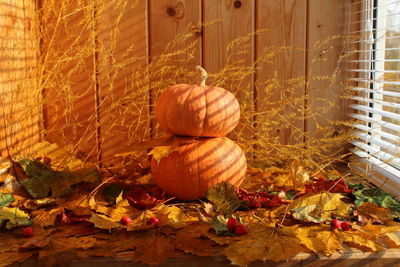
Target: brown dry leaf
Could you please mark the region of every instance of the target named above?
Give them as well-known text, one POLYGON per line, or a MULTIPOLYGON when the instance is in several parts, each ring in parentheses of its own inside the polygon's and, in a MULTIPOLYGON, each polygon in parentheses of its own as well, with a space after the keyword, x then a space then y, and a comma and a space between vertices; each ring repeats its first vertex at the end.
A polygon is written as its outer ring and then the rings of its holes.
POLYGON ((375 234, 371 232, 370 233, 364 232, 354 229, 355 230, 347 231, 337 231, 338 237, 347 244, 351 246, 355 247, 364 251, 370 251, 374 252, 383 250, 384 248, 380 242, 379 243, 378 235, 375 234))
POLYGON ((9 266, 17 262, 19 262, 19 263, 23 262, 32 256, 35 252, 33 251, 20 252, 17 250, 15 251, 9 251, 0 253, 0 265, 3 266, 9 266))
POLYGON ((317 226, 303 227, 299 227, 296 232, 300 242, 304 245, 309 249, 317 254, 322 254, 326 256, 329 256, 333 254, 338 251, 342 251, 343 249, 341 243, 343 243, 339 240, 335 230, 333 231, 331 230, 331 226, 325 225, 315 225, 317 226))
POLYGON ((194 217, 185 212, 184 210, 176 206, 168 205, 161 205, 159 206, 158 206, 155 212, 157 217, 160 221, 160 225, 167 225, 171 226, 175 228, 181 228, 189 224, 192 224, 200 221, 198 217, 194 217))
POLYGON ((375 221, 384 222, 382 223, 388 222, 393 220, 390 210, 381 206, 371 202, 365 202, 357 208, 357 212, 361 215, 363 216, 367 216, 367 219, 372 219, 373 223, 375 221))
MULTIPOLYGON (((349 215, 351 210, 351 206, 345 203, 341 200, 343 197, 341 194, 337 193, 322 192, 314 195, 307 195, 299 198, 290 203, 289 207, 291 210, 312 205, 316 205, 318 210, 317 214, 322 218, 326 220, 326 219, 330 219, 333 214, 345 217, 349 215)), ((283 214, 287 207, 282 207, 277 210, 277 214, 283 214)))
POLYGON ((1 178, 3 174, 7 173, 12 164, 12 163, 9 159, 1 157, 0 158, 0 182, 4 182, 1 178))
POLYGON ((156 230, 154 231, 149 231, 145 232, 143 236, 140 237, 140 243, 136 247, 133 259, 133 263, 140 262, 150 265, 156 265, 160 264, 164 262, 169 258, 176 258, 179 253, 175 249, 173 244, 169 238, 162 235, 156 230))
POLYGON ((179 150, 179 146, 174 145, 170 145, 168 146, 158 146, 153 148, 147 155, 151 155, 153 159, 155 159, 157 162, 158 163, 165 157, 166 157, 173 152, 179 150))
POLYGON ((400 248, 400 240, 399 233, 387 233, 379 237, 379 240, 384 244, 386 248, 400 248))
POLYGON ((90 215, 91 213, 89 202, 89 197, 85 195, 81 194, 74 194, 64 203, 60 204, 60 206, 62 206, 67 209, 73 211, 75 215, 82 216, 86 215, 90 215))
POLYGON ((147 223, 148 219, 157 216, 150 210, 145 210, 141 212, 135 215, 137 216, 133 218, 130 224, 126 227, 127 231, 134 231, 141 230, 150 229, 154 227, 153 225, 148 225, 147 223))
POLYGON ((208 231, 210 229, 210 225, 206 224, 200 224, 196 225, 191 225, 190 227, 184 228, 179 231, 174 238, 175 240, 174 244, 175 248, 183 251, 189 253, 199 256, 213 256, 216 254, 217 250, 214 242, 206 238, 202 238, 208 231))
POLYGON ((51 242, 53 238, 50 236, 45 236, 47 237, 39 238, 35 237, 29 240, 22 245, 20 246, 20 250, 29 250, 33 249, 42 248, 46 246, 51 242))
POLYGON ((62 207, 58 207, 56 208, 49 210, 51 211, 39 210, 33 211, 31 214, 34 216, 33 221, 37 224, 43 227, 52 226, 55 224, 55 221, 58 215, 61 214, 61 213, 63 209, 62 207))

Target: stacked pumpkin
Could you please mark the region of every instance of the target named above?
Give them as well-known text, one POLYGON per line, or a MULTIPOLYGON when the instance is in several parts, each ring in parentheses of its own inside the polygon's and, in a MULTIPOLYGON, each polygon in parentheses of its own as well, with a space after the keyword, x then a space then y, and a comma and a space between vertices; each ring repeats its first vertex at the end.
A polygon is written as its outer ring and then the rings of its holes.
POLYGON ((244 181, 247 165, 245 155, 239 146, 225 136, 235 128, 240 118, 240 109, 238 101, 233 94, 223 88, 205 85, 208 74, 202 67, 196 66, 201 74, 200 85, 178 84, 168 88, 162 92, 155 105, 155 112, 160 128, 177 136, 187 136, 198 137, 195 142, 182 142, 177 150, 157 162, 154 158, 151 163, 151 171, 157 185, 171 195, 184 200, 203 198, 210 187, 221 182, 225 181, 238 186, 244 181))

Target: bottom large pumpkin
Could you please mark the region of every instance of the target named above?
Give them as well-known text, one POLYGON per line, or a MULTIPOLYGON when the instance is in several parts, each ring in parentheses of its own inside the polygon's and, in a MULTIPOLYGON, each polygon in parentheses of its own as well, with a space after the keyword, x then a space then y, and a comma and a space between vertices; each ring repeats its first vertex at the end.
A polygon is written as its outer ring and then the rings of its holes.
POLYGON ((187 200, 203 198, 210 187, 221 182, 226 181, 238 187, 243 181, 245 176, 247 165, 246 158, 241 148, 231 140, 225 137, 219 138, 200 138, 193 142, 180 145, 179 149, 173 152, 166 157, 161 159, 158 164, 156 160, 152 159, 151 166, 152 175, 159 187, 166 190, 167 193, 179 199, 187 200))

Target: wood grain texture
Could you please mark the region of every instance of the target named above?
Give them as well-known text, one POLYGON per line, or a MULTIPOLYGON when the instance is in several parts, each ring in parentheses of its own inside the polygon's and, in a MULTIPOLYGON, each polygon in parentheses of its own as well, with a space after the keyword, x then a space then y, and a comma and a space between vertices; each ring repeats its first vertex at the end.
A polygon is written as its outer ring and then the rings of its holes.
POLYGON ((149 115, 148 94, 146 71, 147 56, 147 8, 146 1, 125 1, 98 2, 96 20, 98 35, 97 34, 98 82, 100 99, 99 110, 100 138, 103 162, 108 165, 112 163, 114 155, 129 146, 149 137, 149 128, 148 119, 149 115))
POLYGON ((0 78, 0 156, 11 156, 15 156, 22 152, 23 153, 29 152, 30 145, 38 141, 39 135, 40 100, 37 96, 37 85, 35 81, 36 77, 37 57, 38 41, 35 8, 35 1, 31 0, 0 0, 0 7, 0 78))
POLYGON ((308 85, 306 89, 307 99, 306 109, 307 118, 305 124, 307 135, 306 142, 311 144, 317 142, 320 137, 334 137, 340 130, 340 126, 336 129, 328 128, 330 121, 342 121, 346 119, 346 107, 347 103, 340 97, 342 88, 343 74, 342 66, 339 62, 339 58, 344 50, 343 36, 346 32, 345 22, 346 20, 346 4, 347 0, 327 0, 323 1, 315 0, 309 0, 308 8, 307 51, 307 67, 308 85))
MULTIPOLYGON (((238 99, 241 106, 241 120, 235 130, 235 132, 245 134, 251 137, 253 129, 247 129, 243 120, 250 121, 254 120, 251 114, 254 112, 253 100, 254 96, 253 92, 254 86, 254 74, 251 72, 235 81, 234 72, 235 67, 252 67, 254 63, 254 36, 255 22, 254 18, 255 4, 255 0, 243 0, 239 1, 227 0, 203 0, 203 14, 205 26, 203 33, 203 67, 211 74, 219 72, 227 80, 217 84, 220 86, 234 93, 238 99), (229 69, 224 69, 227 65, 229 69)), ((208 83, 213 84, 216 82, 211 77, 208 83)), ((235 133, 230 137, 235 138, 235 133)))
POLYGON ((279 124, 266 126, 262 124, 267 120, 270 121, 266 116, 260 115, 257 118, 257 130, 261 135, 265 135, 272 139, 277 138, 277 142, 281 144, 297 144, 303 141, 303 110, 304 83, 306 56, 306 33, 307 27, 306 22, 307 0, 295 0, 267 1, 257 0, 257 29, 266 29, 267 31, 256 36, 256 57, 263 59, 258 62, 256 85, 257 89, 257 112, 265 113, 277 119, 279 124), (293 87, 293 81, 298 79, 293 87), (275 109, 278 114, 274 114, 275 109), (268 56, 271 52, 272 56, 268 56))

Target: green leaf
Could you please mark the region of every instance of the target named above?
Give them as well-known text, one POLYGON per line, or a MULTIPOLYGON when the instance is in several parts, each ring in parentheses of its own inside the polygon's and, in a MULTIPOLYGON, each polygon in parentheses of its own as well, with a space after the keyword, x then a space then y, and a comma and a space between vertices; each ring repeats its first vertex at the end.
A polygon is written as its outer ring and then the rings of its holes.
POLYGON ((12 195, 7 193, 6 194, 0 193, 0 207, 4 207, 9 205, 10 204, 14 201, 14 199, 12 195))
POLYGON ((214 204, 214 208, 218 213, 227 217, 231 216, 242 204, 238 197, 235 187, 227 182, 223 182, 213 186, 207 192, 206 196, 209 201, 214 204))
POLYGON ((103 190, 103 194, 106 198, 111 204, 116 204, 116 199, 120 194, 122 191, 122 189, 117 186, 118 185, 113 184, 107 187, 103 190))
POLYGON ((27 177, 19 178, 20 183, 31 196, 35 198, 41 198, 49 196, 58 197, 71 192, 71 186, 83 182, 95 183, 100 181, 100 176, 96 168, 90 169, 79 169, 72 172, 67 168, 62 171, 55 171, 50 167, 41 163, 39 160, 23 159, 19 162, 27 177))
POLYGON ((230 232, 228 227, 227 225, 228 219, 221 215, 213 216, 210 223, 217 235, 230 236, 234 236, 235 234, 230 232))
POLYGON ((21 210, 17 208, 5 207, 0 207, 0 223, 1 225, 5 223, 7 229, 10 229, 21 226, 27 226, 31 225, 31 220, 28 214, 21 210))
POLYGON ((396 201, 394 196, 393 195, 378 188, 370 188, 368 189, 353 191, 353 194, 356 198, 355 203, 358 207, 359 206, 366 202, 369 202, 377 204, 385 208, 389 208, 392 213, 393 218, 400 218, 400 202, 396 201))

